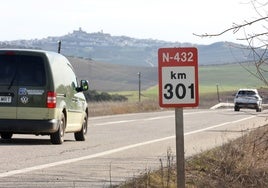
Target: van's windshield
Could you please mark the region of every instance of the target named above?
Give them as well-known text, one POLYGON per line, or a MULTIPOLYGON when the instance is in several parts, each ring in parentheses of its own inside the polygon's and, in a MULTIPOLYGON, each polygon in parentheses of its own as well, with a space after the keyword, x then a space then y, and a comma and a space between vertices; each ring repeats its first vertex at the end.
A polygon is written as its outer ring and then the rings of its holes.
POLYGON ((12 87, 13 85, 18 86, 44 86, 46 83, 44 64, 43 58, 38 56, 20 55, 0 55, 0 86, 5 86, 12 87))

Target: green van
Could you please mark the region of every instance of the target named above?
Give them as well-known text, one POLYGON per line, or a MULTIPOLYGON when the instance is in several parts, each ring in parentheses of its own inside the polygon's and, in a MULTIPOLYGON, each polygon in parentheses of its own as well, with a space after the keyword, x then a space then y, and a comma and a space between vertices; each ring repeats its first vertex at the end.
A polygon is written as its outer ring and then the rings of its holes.
POLYGON ((39 50, 13 49, 0 49, 0 133, 2 139, 11 139, 14 134, 23 134, 50 135, 51 144, 62 144, 64 141, 64 133, 74 133, 75 140, 80 141, 85 141, 87 131, 88 107, 83 91, 88 90, 88 81, 82 79, 78 85, 77 79, 72 66, 68 60, 62 55, 57 53, 39 50))

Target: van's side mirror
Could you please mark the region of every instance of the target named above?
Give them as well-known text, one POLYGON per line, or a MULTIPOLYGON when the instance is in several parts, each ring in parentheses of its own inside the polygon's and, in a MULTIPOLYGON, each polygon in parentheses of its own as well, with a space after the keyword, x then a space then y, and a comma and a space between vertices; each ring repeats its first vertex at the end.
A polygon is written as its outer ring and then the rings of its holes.
POLYGON ((76 92, 87 91, 89 89, 89 85, 87 80, 81 80, 80 83, 80 88, 79 86, 76 90, 78 91, 76 92))
POLYGON ((81 79, 80 86, 82 90, 83 91, 87 91, 89 88, 89 84, 87 80, 82 80, 81 79))

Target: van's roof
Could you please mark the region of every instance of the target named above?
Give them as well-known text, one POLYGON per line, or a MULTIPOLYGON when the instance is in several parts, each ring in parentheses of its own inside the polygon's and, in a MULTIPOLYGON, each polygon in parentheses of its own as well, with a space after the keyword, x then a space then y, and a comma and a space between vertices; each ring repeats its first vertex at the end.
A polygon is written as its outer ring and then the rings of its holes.
MULTIPOLYGON (((60 63, 64 63, 63 62, 67 64, 73 69, 73 67, 71 63, 69 61, 64 55, 51 51, 42 50, 36 49, 24 49, 6 48, 0 48, 0 56, 1 54, 14 55, 34 55, 42 54, 48 58, 50 63, 54 63, 55 62, 55 58, 59 58, 67 60, 65 61, 59 61, 60 63)), ((57 62, 58 64, 58 61, 57 62)))
POLYGON ((0 48, 0 53, 4 52, 8 52, 13 53, 11 52, 22 53, 26 52, 29 53, 36 53, 51 54, 58 54, 58 53, 50 51, 43 50, 37 49, 25 49, 9 48, 0 48))

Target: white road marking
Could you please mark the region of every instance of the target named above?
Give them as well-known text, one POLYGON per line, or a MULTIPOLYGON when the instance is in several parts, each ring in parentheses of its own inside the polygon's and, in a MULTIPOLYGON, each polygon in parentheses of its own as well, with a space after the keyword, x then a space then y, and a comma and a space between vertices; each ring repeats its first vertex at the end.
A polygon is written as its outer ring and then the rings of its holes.
POLYGON ((96 126, 109 125, 116 124, 127 123, 141 121, 149 121, 163 119, 170 118, 174 118, 174 115, 171 115, 167 116, 163 116, 150 118, 144 119, 133 119, 129 120, 115 121, 100 123, 92 124, 92 126, 96 126))
MULTIPOLYGON (((21 174, 44 169, 61 165, 66 164, 72 163, 95 158, 100 157, 107 155, 113 154, 119 152, 138 147, 163 141, 176 138, 174 134, 173 136, 166 137, 158 139, 148 141, 135 144, 122 147, 115 149, 110 150, 94 154, 76 158, 60 161, 41 165, 15 170, 10 171, 2 173, 0 173, 0 178, 8 177, 14 175, 21 174)), ((244 121, 252 118, 256 116, 252 116, 238 120, 228 122, 212 126, 206 128, 193 131, 184 134, 185 136, 188 135, 194 134, 205 131, 211 129, 223 126, 229 124, 237 123, 243 121, 244 121)))
POLYGON ((255 116, 251 116, 249 117, 233 121, 227 122, 220 124, 212 126, 206 128, 193 131, 183 134, 186 136, 187 135, 195 134, 200 132, 204 132, 204 131, 220 127, 225 125, 237 123, 243 121, 248 120, 254 117, 257 117, 255 116))
POLYGON ((164 116, 149 118, 143 120, 148 121, 163 119, 169 118, 173 118, 176 116, 172 115, 168 115, 170 116, 164 116))
MULTIPOLYGON (((150 121, 164 119, 171 118, 175 118, 175 111, 173 115, 168 115, 164 116, 154 117, 143 119, 133 119, 118 121, 113 121, 101 123, 91 124, 91 126, 96 126, 111 125, 116 124, 127 123, 141 121, 150 121)), ((204 113, 211 113, 216 112, 218 111, 213 111, 209 110, 211 111, 203 111, 199 112, 201 111, 189 112, 185 112, 184 115, 188 115, 204 113)), ((104 118, 100 117, 90 118, 93 119, 102 119, 106 118, 104 119, 108 118, 105 116, 104 118)))
POLYGON ((91 159, 107 155, 119 152, 137 147, 145 145, 163 141, 173 138, 175 137, 173 136, 169 136, 171 137, 167 137, 159 139, 153 140, 135 144, 122 147, 115 149, 110 150, 94 154, 82 157, 75 158, 51 163, 40 165, 35 166, 27 168, 17 170, 13 170, 8 172, 0 173, 0 178, 8 177, 14 175, 25 173, 37 170, 58 166, 60 165, 72 163, 80 161, 85 160, 91 159))
POLYGON ((109 122, 101 123, 93 124, 93 126, 107 125, 116 124, 127 123, 136 121, 138 120, 121 120, 123 121, 119 121, 109 122))

